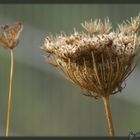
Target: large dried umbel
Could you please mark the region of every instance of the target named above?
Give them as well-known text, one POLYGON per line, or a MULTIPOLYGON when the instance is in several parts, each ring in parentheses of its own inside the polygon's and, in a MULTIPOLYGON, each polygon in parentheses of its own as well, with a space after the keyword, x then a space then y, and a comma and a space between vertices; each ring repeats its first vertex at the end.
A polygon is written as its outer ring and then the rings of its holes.
POLYGON ((52 56, 50 61, 55 62, 58 67, 62 70, 67 78, 71 81, 79 85, 87 90, 91 92, 86 94, 89 96, 108 96, 108 94, 114 94, 120 91, 122 83, 128 76, 131 72, 135 66, 134 60, 136 61, 139 45, 139 39, 136 32, 139 26, 139 16, 130 20, 132 21, 128 24, 125 23, 123 30, 123 25, 119 25, 119 28, 117 32, 107 32, 112 28, 108 19, 103 23, 99 20, 101 22, 97 22, 97 20, 94 22, 82 24, 87 31, 92 34, 87 34, 83 32, 81 33, 76 32, 70 36, 64 36, 60 35, 59 37, 53 38, 47 37, 44 44, 43 49, 48 52, 52 56), (96 35, 93 33, 99 33, 96 35), (126 31, 130 30, 130 32, 126 31))
MULTIPOLYGON (((121 25, 120 23, 115 31, 111 31, 112 27, 108 17, 103 23, 99 18, 99 20, 91 21, 83 23, 82 26, 86 29, 87 33, 83 32, 79 33, 75 31, 71 36, 61 35, 54 38, 47 36, 45 39, 44 46, 43 44, 42 49, 48 53, 49 53, 50 57, 49 63, 52 64, 58 68, 63 72, 67 79, 80 86, 81 88, 86 90, 88 92, 84 92, 84 95, 95 97, 102 97, 106 100, 105 103, 106 108, 108 103, 107 98, 111 95, 121 91, 123 87, 122 84, 125 80, 128 77, 135 67, 138 59, 139 50, 140 44, 140 40, 138 36, 138 30, 140 22, 140 14, 136 17, 131 19, 131 21, 124 21, 121 25)), ((109 126, 111 130, 110 135, 114 135, 112 126, 109 126)), ((108 111, 106 115, 111 115, 108 111)))

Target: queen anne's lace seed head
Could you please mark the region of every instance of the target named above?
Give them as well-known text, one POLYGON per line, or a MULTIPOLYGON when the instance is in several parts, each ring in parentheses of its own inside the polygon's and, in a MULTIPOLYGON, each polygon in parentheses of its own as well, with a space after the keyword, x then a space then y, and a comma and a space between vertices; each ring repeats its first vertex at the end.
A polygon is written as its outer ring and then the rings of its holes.
POLYGON ((81 25, 89 32, 87 33, 82 32, 80 33, 75 31, 71 36, 61 35, 55 38, 46 37, 44 44, 42 48, 52 56, 52 59, 64 73, 67 78, 74 83, 80 85, 82 89, 86 89, 88 91, 87 96, 94 96, 98 97, 102 96, 106 96, 117 93, 117 92, 121 91, 123 82, 130 74, 134 67, 133 65, 138 55, 138 51, 140 46, 140 39, 137 32, 139 27, 140 21, 140 15, 134 18, 132 17, 130 21, 126 21, 118 25, 116 32, 110 30, 112 27, 110 21, 109 23, 109 18, 105 19, 102 23, 100 19, 98 20, 86 22, 81 25))
POLYGON ((16 47, 19 41, 19 38, 23 28, 23 26, 21 22, 18 22, 13 25, 9 25, 5 24, 7 25, 3 25, 1 26, 2 32, 1 34, 0 32, 0 44, 4 47, 10 49, 12 49, 16 47))

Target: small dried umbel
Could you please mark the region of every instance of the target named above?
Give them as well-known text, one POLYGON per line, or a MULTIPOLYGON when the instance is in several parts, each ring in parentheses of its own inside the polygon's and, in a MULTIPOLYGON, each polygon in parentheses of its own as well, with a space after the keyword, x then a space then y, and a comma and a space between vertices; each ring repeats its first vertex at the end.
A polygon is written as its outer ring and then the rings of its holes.
POLYGON ((6 25, 8 24, 1 26, 1 28, 3 31, 0 35, 0 43, 3 47, 7 48, 12 49, 17 46, 19 39, 20 34, 23 28, 23 26, 21 22, 18 22, 13 25, 6 25))
POLYGON ((9 50, 10 50, 11 65, 10 70, 10 81, 9 90, 8 103, 8 107, 6 122, 6 136, 9 136, 10 121, 11 105, 12 93, 13 77, 14 62, 13 49, 18 45, 19 39, 20 34, 23 28, 23 26, 21 22, 18 22, 13 25, 9 25, 5 24, 6 25, 1 26, 2 31, 3 31, 0 35, 0 45, 4 46, 3 47, 8 49, 9 50))
POLYGON ((140 15, 134 18, 131 18, 131 21, 125 21, 117 27, 116 31, 111 31, 112 27, 110 22, 108 18, 103 22, 99 19, 100 20, 91 21, 83 23, 82 26, 86 29, 87 33, 83 32, 79 33, 75 31, 71 36, 61 35, 54 38, 47 36, 44 43, 42 49, 48 53, 49 53, 50 57, 49 63, 52 64, 58 68, 63 72, 67 79, 76 84, 80 86, 81 88, 86 90, 88 92, 83 92, 84 95, 97 98, 102 97, 104 101, 105 105, 107 119, 109 124, 109 132, 111 136, 114 136, 114 132, 111 115, 109 104, 109 96, 117 93, 123 89, 122 84, 134 69, 136 65, 138 58, 140 44, 140 40, 137 32, 139 27, 140 21, 140 15))

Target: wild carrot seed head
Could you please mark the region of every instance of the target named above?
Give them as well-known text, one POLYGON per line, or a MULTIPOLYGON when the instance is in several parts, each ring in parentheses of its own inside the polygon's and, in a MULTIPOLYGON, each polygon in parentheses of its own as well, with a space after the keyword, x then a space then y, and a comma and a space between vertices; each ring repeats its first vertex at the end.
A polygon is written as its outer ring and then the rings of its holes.
POLYGON ((116 32, 111 30, 111 24, 108 17, 105 21, 101 23, 101 20, 98 20, 87 22, 81 25, 88 31, 88 33, 82 32, 75 32, 69 36, 61 35, 55 38, 46 37, 42 49, 51 55, 52 61, 56 63, 59 69, 61 69, 67 78, 71 81, 87 91, 85 95, 93 97, 110 96, 108 95, 114 94, 122 90, 122 84, 132 71, 133 71, 138 54, 140 45, 140 40, 137 32, 139 27, 140 21, 140 15, 135 18, 131 18, 131 21, 124 22, 123 24, 118 25, 116 32))
POLYGON ((17 46, 19 39, 20 34, 23 28, 23 26, 21 22, 18 22, 13 25, 9 25, 5 24, 7 25, 2 25, 1 28, 3 32, 0 34, 0 43, 3 47, 7 48, 12 49, 17 46))

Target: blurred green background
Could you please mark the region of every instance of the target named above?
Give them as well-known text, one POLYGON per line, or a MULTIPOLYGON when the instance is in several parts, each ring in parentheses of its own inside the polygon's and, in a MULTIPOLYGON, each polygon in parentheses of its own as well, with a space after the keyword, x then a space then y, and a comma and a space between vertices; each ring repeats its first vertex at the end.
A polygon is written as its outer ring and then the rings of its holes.
MULTIPOLYGON (((99 18, 103 19, 108 16, 112 22, 114 28, 115 27, 125 19, 130 19, 130 17, 137 16, 140 11, 140 5, 121 4, 94 4, 90 5, 86 4, 43 4, 45 5, 37 4, 26 4, 24 5, 20 4, 4 5, 0 4, 0 25, 7 23, 8 24, 13 24, 17 21, 23 22, 24 26, 23 32, 22 32, 19 45, 14 51, 15 62, 14 75, 11 121, 10 134, 12 136, 108 136, 108 129, 105 117, 103 103, 101 99, 97 100, 84 96, 80 94, 80 88, 61 77, 57 71, 57 70, 48 65, 43 57, 44 53, 40 49, 44 39, 47 34, 54 34, 64 31, 68 34, 73 32, 74 27, 79 31, 83 30, 80 23, 91 19, 99 18)), ((140 66, 139 64, 135 70, 128 79, 126 88, 122 92, 111 97, 111 107, 116 134, 116 136, 127 136, 131 130, 135 133, 140 131, 140 92, 139 94, 140 76, 139 72, 140 66)), ((9 69, 10 59, 8 50, 0 47, 0 137, 5 135, 5 120, 7 109, 7 104, 9 85, 9 69)))

